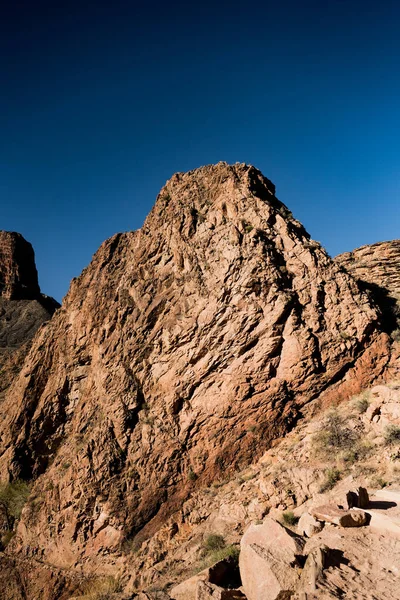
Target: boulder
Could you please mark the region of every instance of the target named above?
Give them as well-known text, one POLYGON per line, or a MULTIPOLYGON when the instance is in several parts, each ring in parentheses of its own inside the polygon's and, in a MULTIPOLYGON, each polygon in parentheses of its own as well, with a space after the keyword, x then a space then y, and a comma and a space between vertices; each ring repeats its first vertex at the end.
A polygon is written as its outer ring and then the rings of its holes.
POLYGON ((306 537, 310 537, 315 534, 320 532, 323 527, 323 523, 317 520, 311 515, 307 511, 301 515, 298 524, 298 531, 299 535, 305 535, 306 537))
POLYGON ((334 505, 323 505, 311 509, 310 514, 320 521, 328 522, 343 527, 359 527, 367 524, 368 518, 364 511, 356 510, 343 510, 334 505))
POLYGON ((238 591, 232 588, 240 587, 241 582, 237 562, 231 558, 228 558, 218 562, 172 588, 170 593, 172 600, 204 600, 211 598, 214 600, 233 600, 244 597, 238 591), (238 595, 231 595, 235 591, 238 595))
POLYGON ((205 569, 199 573, 175 586, 170 590, 170 595, 172 600, 196 600, 197 590, 199 582, 208 581, 209 577, 209 569, 205 569))
POLYGON ((348 491, 350 492, 347 492, 346 497, 347 505, 348 509, 351 509, 358 506, 358 494, 352 491, 348 491))
POLYGON ((245 594, 248 600, 274 600, 283 598, 293 593, 299 581, 298 569, 300 565, 298 557, 302 554, 304 543, 303 538, 289 531, 277 522, 268 517, 261 525, 252 524, 245 533, 241 541, 241 550, 239 560, 240 573, 245 594))
POLYGON ((365 509, 363 508, 368 508, 369 504, 369 495, 367 489, 363 487, 359 487, 357 490, 358 498, 358 502, 357 507, 360 508, 365 509))

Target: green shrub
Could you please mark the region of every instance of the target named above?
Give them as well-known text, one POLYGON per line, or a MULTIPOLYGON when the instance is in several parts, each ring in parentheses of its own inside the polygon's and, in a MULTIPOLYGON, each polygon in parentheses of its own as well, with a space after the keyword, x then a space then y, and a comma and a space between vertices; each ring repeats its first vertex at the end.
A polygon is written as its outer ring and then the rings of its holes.
POLYGON ((367 397, 365 396, 360 396, 356 401, 355 406, 357 410, 360 414, 362 414, 366 412, 369 406, 369 401, 367 397))
POLYGON ((188 479, 193 482, 197 480, 197 476, 195 472, 191 469, 189 469, 188 474, 188 479))
POLYGON ((323 492, 331 490, 341 478, 341 473, 337 468, 333 468, 331 469, 327 469, 325 472, 325 480, 320 487, 320 492, 323 493, 323 492))
POLYGON ((396 445, 400 444, 400 427, 394 424, 389 424, 385 429, 384 434, 384 438, 386 446, 387 445, 396 445))
POLYGON ((214 551, 207 554, 205 558, 198 564, 194 570, 194 573, 197 573, 211 566, 216 563, 226 559, 230 559, 237 564, 238 562, 240 551, 239 547, 234 545, 229 545, 222 548, 214 551))
POLYGON ((245 233, 249 233, 253 230, 253 226, 251 224, 244 220, 242 220, 242 226, 245 232, 245 233))
POLYGON ((205 540, 204 541, 203 545, 204 549, 207 553, 215 551, 220 550, 226 547, 226 543, 222 535, 216 534, 209 534, 205 540))
POLYGON ((282 513, 282 518, 285 524, 291 526, 292 526, 296 525, 299 519, 299 517, 295 516, 293 512, 291 511, 286 511, 282 513))

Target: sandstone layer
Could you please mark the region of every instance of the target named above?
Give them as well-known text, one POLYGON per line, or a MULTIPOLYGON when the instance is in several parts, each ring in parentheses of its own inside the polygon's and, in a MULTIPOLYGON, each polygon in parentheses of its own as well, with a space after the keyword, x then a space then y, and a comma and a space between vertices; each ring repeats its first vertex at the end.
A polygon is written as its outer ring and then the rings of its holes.
POLYGON ((297 423, 305 406, 335 384, 335 399, 339 399, 341 381, 355 392, 383 373, 389 354, 388 336, 380 331, 380 311, 351 275, 334 262, 276 197, 274 185, 252 166, 220 164, 173 176, 161 192, 141 230, 116 235, 103 244, 81 276, 73 282, 63 305, 46 327, 39 331, 21 372, 9 390, 0 422, 0 471, 3 479, 20 477, 36 482, 9 552, 39 558, 59 568, 79 566, 85 571, 116 572, 126 566, 126 551, 151 537, 194 491, 250 463, 297 423))

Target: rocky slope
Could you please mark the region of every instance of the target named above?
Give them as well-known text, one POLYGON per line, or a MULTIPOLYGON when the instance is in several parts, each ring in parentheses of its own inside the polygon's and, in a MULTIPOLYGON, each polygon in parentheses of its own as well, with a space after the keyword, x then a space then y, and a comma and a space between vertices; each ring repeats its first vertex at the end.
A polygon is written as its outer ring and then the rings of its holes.
POLYGON ((382 242, 363 246, 351 252, 344 253, 336 257, 335 261, 342 266, 360 282, 363 289, 369 290, 375 300, 380 306, 386 317, 386 327, 391 332, 400 329, 400 240, 382 242))
POLYGON ((1 373, 0 386, 0 398, 17 373, 29 348, 29 344, 40 326, 49 319, 59 305, 55 300, 44 295, 40 291, 32 246, 19 233, 0 231, 0 369, 1 373))
POLYGON ((7 394, 0 425, 0 471, 3 479, 20 477, 34 484, 15 537, 8 547, 9 554, 34 558, 60 569, 80 568, 84 573, 130 573, 130 585, 136 585, 138 576, 129 564, 136 560, 132 550, 151 539, 196 489, 203 488, 257 459, 277 438, 293 428, 317 396, 322 404, 350 396, 384 373, 390 357, 389 337, 381 332, 379 308, 344 269, 335 263, 275 196, 275 186, 252 166, 220 164, 173 176, 163 189, 141 230, 115 236, 103 244, 81 276, 73 282, 63 305, 46 327, 39 331, 21 372, 7 394))

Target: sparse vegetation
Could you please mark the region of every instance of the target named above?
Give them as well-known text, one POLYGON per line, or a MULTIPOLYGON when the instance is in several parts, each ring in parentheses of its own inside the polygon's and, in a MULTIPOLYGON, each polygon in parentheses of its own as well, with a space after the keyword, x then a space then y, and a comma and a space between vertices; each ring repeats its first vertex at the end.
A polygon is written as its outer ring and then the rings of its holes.
POLYGON ((354 406, 358 413, 361 414, 365 413, 368 408, 370 403, 369 400, 369 392, 365 392, 354 398, 354 406))
POLYGON ((226 547, 225 539, 221 535, 217 534, 209 534, 204 541, 203 546, 206 553, 215 551, 220 550, 226 547))
POLYGON ((292 511, 286 511, 282 513, 282 519, 285 524, 289 526, 292 526, 296 525, 299 519, 292 511))
POLYGON ((396 445, 400 444, 400 427, 394 424, 390 424, 385 428, 384 435, 385 444, 389 446, 396 445))
POLYGON ((231 559, 234 563, 238 563, 240 551, 239 547, 234 545, 228 545, 220 549, 212 551, 206 554, 202 561, 198 563, 195 569, 194 568, 194 573, 198 573, 206 568, 211 566, 216 563, 226 559, 231 559))
POLYGON ((358 440, 358 434, 347 426, 344 418, 336 411, 332 411, 327 416, 324 421, 321 429, 314 437, 313 441, 315 450, 326 454, 330 454, 334 451, 351 449, 358 440))
POLYGON ((4 484, 0 486, 0 504, 7 529, 1 533, 0 545, 3 550, 6 547, 14 535, 15 533, 15 526, 21 515, 24 506, 28 498, 30 491, 29 485, 25 482, 21 480, 17 480, 10 483, 4 484))
POLYGON ((253 229, 254 228, 251 224, 244 220, 242 220, 242 226, 245 233, 250 233, 253 229))
POLYGON ((388 484, 388 482, 380 476, 374 476, 371 480, 371 485, 379 489, 386 487, 388 484))
POLYGON ((121 590, 121 586, 119 580, 111 576, 93 579, 86 582, 82 589, 83 594, 76 597, 82 600, 110 600, 111 596, 121 590))
POLYGON ((340 338, 343 340, 347 340, 351 339, 351 336, 346 332, 343 331, 339 333, 340 338))
POLYGON ((189 469, 188 474, 188 480, 193 482, 197 480, 197 476, 195 472, 191 469, 189 469))
POLYGON ((341 473, 339 469, 335 468, 330 468, 325 471, 325 478, 324 482, 320 485, 320 493, 323 493, 332 489, 341 478, 341 473))
POLYGON ((366 441, 360 443, 356 442, 353 448, 351 448, 343 454, 343 461, 348 464, 353 464, 359 461, 363 460, 369 455, 370 455, 373 448, 372 444, 366 441))
POLYGON ((29 485, 25 481, 17 480, 11 483, 3 484, 0 488, 0 503, 6 513, 10 528, 12 528, 14 522, 20 518, 24 506, 28 498, 30 491, 29 485))

